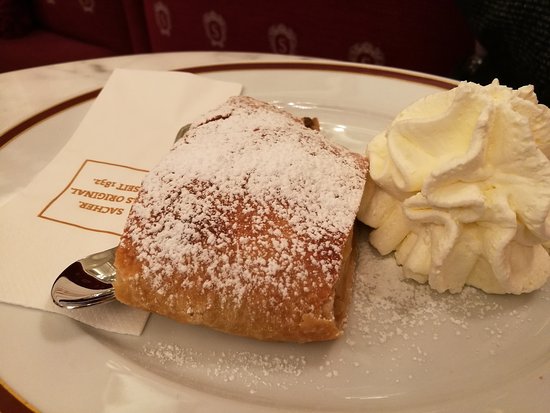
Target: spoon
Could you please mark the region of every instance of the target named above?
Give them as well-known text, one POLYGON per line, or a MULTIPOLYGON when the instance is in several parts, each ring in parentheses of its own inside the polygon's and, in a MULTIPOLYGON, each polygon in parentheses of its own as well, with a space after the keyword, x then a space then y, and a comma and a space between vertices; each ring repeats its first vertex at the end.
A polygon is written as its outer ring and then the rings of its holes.
POLYGON ((92 254, 86 257, 76 261, 67 267, 57 278, 54 282, 51 289, 51 296, 54 303, 59 306, 69 309, 85 307, 111 301, 115 299, 113 283, 116 277, 116 269, 114 266, 114 258, 117 247, 115 247, 104 251, 92 254))
MULTIPOLYGON (((116 269, 114 265, 114 259, 117 246, 110 249, 92 254, 76 261, 67 267, 57 278, 54 282, 51 289, 51 296, 54 303, 62 308, 73 309, 95 305, 115 300, 114 288, 112 284, 116 277, 116 269)), ((175 142, 182 138, 189 129, 192 124, 187 124, 180 129, 176 135, 175 142)))

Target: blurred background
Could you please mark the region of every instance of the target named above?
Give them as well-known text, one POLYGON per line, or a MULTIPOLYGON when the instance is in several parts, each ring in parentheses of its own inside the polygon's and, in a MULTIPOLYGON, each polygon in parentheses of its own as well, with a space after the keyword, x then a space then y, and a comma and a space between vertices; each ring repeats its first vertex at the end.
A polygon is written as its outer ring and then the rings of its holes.
POLYGON ((277 1, 233 0, 0 0, 0 72, 4 72, 69 61, 141 53, 180 51, 236 51, 289 54, 367 63, 408 69, 485 84, 496 78, 508 86, 516 87, 534 83, 540 101, 548 104, 550 97, 548 88, 550 48, 550 1, 468 0, 282 0, 277 1))

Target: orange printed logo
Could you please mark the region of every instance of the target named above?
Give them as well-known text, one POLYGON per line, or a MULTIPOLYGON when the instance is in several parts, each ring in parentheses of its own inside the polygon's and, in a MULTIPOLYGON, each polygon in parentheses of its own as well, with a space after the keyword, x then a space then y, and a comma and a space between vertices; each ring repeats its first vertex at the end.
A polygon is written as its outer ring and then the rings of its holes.
POLYGON ((92 231, 121 235, 130 207, 137 197, 143 176, 148 171, 127 166, 86 159, 64 190, 48 203, 38 216, 42 218, 92 231))

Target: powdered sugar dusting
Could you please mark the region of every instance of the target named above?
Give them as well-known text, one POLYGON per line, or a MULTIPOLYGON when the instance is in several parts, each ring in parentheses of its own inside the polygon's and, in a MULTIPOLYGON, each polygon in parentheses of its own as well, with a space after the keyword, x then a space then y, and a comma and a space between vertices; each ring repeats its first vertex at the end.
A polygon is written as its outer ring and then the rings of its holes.
POLYGON ((163 290, 166 284, 177 282, 181 291, 191 287, 188 278, 200 274, 199 282, 204 294, 214 291, 221 300, 240 306, 250 296, 273 298, 270 303, 253 303, 276 312, 275 304, 304 296, 301 311, 311 305, 307 297, 314 298, 307 292, 315 290, 330 299, 342 262, 342 248, 353 225, 365 181, 367 162, 363 157, 331 144, 318 132, 305 128, 301 122, 289 114, 247 97, 236 97, 196 122, 185 136, 144 180, 139 198, 132 210, 121 246, 132 245, 142 266, 141 276, 168 304, 172 298, 163 290), (174 280, 174 274, 182 275, 174 280))
MULTIPOLYGON (((368 243, 368 229, 360 226, 357 232, 359 256, 353 298, 344 337, 332 343, 318 343, 314 345, 300 345, 255 343, 220 335, 214 346, 204 348, 190 342, 189 334, 201 334, 202 330, 185 330, 178 341, 148 343, 142 350, 148 357, 188 378, 217 384, 225 389, 234 382, 233 392, 245 391, 246 395, 283 402, 293 394, 308 394, 324 406, 345 410, 345 406, 363 407, 395 386, 396 393, 405 386, 426 401, 439 392, 459 391, 480 385, 487 379, 487 370, 494 371, 495 377, 514 370, 496 368, 504 365, 503 360, 516 359, 516 351, 533 331, 542 331, 548 328, 546 320, 532 319, 531 305, 550 307, 550 292, 547 286, 535 296, 493 296, 468 287, 460 295, 440 294, 421 284, 400 278, 400 270, 392 256, 380 257, 368 243), (347 393, 358 397, 344 399, 347 393), (333 389, 343 393, 339 399, 333 389)), ((519 358, 519 365, 525 363, 519 358)))
POLYGON ((210 378, 222 382, 240 382, 248 389, 251 394, 255 393, 259 387, 270 389, 276 388, 287 389, 293 383, 295 384, 304 371, 306 364, 306 356, 301 356, 274 354, 263 354, 247 351, 211 351, 197 350, 176 344, 160 343, 149 343, 144 346, 144 352, 147 356, 156 358, 163 365, 168 364, 193 371, 200 371, 210 378), (275 375, 284 379, 274 382, 270 379, 275 375))
MULTIPOLYGON (((368 243, 363 230, 363 237, 359 242, 361 252, 356 279, 352 316, 354 320, 354 333, 359 334, 370 345, 383 344, 394 337, 406 342, 413 342, 416 337, 427 332, 433 332, 432 336, 433 340, 438 340, 438 329, 445 325, 451 328, 457 336, 467 332, 472 321, 503 311, 503 306, 486 294, 469 286, 460 294, 442 294, 414 281, 403 279, 400 275, 401 271, 392 256, 381 257, 368 243)), ((425 351, 418 348, 419 355, 425 355, 425 351)))
MULTIPOLYGON (((459 295, 433 293, 427 286, 400 279, 400 270, 392 256, 380 257, 368 243, 368 229, 360 225, 357 232, 359 257, 349 320, 343 337, 332 343, 297 346, 290 344, 267 344, 215 333, 202 336, 204 329, 174 324, 164 325, 162 331, 156 330, 146 345, 140 344, 140 350, 148 362, 174 381, 194 385, 208 393, 216 386, 225 395, 235 395, 248 401, 309 409, 322 409, 338 411, 396 411, 425 410, 435 406, 434 398, 449 400, 457 397, 466 400, 470 394, 478 394, 494 382, 517 376, 520 367, 522 374, 533 364, 548 359, 547 345, 549 332, 548 315, 550 311, 550 284, 533 295, 493 297, 468 287, 459 295)), ((273 241, 279 235, 273 233, 273 241)))

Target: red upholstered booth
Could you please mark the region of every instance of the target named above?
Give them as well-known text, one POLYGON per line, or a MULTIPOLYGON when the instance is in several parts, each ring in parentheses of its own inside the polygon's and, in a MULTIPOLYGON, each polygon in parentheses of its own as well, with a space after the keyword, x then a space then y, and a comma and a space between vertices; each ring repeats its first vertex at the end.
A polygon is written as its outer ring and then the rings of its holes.
POLYGON ((148 36, 146 29, 142 0, 0 0, 0 72, 67 61, 145 52, 150 50, 148 36))
POLYGON ((386 65, 450 76, 460 63, 474 51, 474 41, 465 20, 452 0, 322 0, 286 0, 270 1, 248 0, 232 1, 210 0, 144 0, 149 35, 153 51, 195 50, 250 51, 293 54, 386 65))
POLYGON ((423 71, 448 76, 474 51, 474 40, 463 17, 452 0, 298 0, 259 1, 252 0, 0 0, 0 72, 34 66, 66 61, 132 53, 203 50, 260 52, 292 54, 378 64, 423 71))

